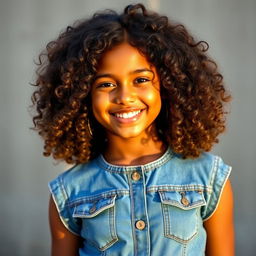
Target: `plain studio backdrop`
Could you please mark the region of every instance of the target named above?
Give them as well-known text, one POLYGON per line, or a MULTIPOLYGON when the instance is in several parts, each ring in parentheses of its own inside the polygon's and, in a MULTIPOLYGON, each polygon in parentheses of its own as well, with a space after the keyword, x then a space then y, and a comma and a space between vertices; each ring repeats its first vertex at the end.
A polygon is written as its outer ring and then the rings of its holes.
MULTIPOLYGON (((72 24, 76 19, 87 17, 96 11, 109 8, 117 10, 122 10, 124 6, 135 2, 126 0, 43 0, 0 0, 0 75, 1 79, 0 106, 1 113, 0 124, 0 144, 1 148, 0 161, 1 170, 0 179, 0 255, 25 256, 45 256, 50 254, 50 235, 48 225, 48 204, 49 194, 47 183, 59 173, 68 168, 65 164, 57 165, 52 159, 42 157, 42 151, 43 143, 36 133, 30 130, 32 123, 28 110, 32 88, 28 83, 33 82, 35 66, 33 62, 48 42, 56 37, 68 24, 72 24)), ((256 148, 255 130, 256 118, 255 98, 256 92, 255 82, 256 74, 256 0, 178 0, 146 1, 139 1, 150 8, 166 15, 173 19, 185 24, 197 39, 206 40, 210 46, 209 53, 217 62, 223 74, 227 88, 232 92, 233 100, 226 133, 220 137, 220 143, 214 147, 213 152, 222 156, 225 162, 233 166, 231 180, 233 185, 235 200, 235 218, 237 255, 255 256, 255 246, 256 228, 255 221, 256 203, 255 196, 256 172, 255 168, 256 148)))

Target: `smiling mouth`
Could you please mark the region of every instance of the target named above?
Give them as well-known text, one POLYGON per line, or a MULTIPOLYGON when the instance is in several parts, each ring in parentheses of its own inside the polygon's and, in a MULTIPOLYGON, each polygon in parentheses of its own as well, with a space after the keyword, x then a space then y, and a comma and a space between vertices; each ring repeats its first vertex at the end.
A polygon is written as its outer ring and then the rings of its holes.
POLYGON ((123 120, 130 120, 135 118, 138 117, 143 110, 144 109, 139 109, 141 110, 137 110, 125 112, 121 112, 111 113, 111 115, 112 115, 120 120, 120 119, 123 120))
POLYGON ((138 115, 142 110, 137 110, 139 111, 135 111, 120 113, 113 113, 113 115, 119 118, 127 119, 132 118, 138 115))

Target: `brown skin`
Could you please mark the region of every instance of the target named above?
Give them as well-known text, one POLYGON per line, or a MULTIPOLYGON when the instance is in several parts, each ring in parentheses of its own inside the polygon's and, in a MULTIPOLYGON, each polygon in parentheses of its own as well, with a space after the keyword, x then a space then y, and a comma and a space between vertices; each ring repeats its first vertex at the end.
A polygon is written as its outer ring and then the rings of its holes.
POLYGON ((78 255, 78 250, 81 244, 82 240, 79 236, 75 235, 68 230, 63 224, 60 219, 59 215, 52 197, 50 198, 49 207, 49 219, 50 225, 52 246, 51 249, 51 255, 54 256, 74 256, 78 255))
POLYGON ((143 164, 155 160, 164 152, 165 148, 162 142, 158 140, 156 134, 154 126, 154 122, 160 111, 161 107, 160 84, 156 70, 138 50, 127 43, 122 43, 104 54, 99 66, 95 81, 93 85, 91 94, 93 114, 99 123, 105 128, 107 136, 108 142, 107 148, 104 155, 107 160, 113 164, 127 165, 143 164), (141 113, 131 118, 116 118, 115 113, 122 114, 132 113, 139 110, 141 113))
MULTIPOLYGON (((108 162, 118 165, 141 165, 155 160, 164 153, 166 147, 156 136, 154 121, 159 113, 161 106, 161 99, 159 89, 159 82, 157 74, 155 70, 139 52, 128 44, 124 43, 105 54, 104 58, 99 67, 98 74, 100 78, 96 79, 92 89, 92 96, 93 113, 98 122, 105 128, 107 134, 108 142, 107 149, 104 155, 108 162), (140 117, 123 122, 113 116, 111 113, 118 111, 118 113, 126 113, 134 111, 136 109, 143 109, 143 113, 140 117), (153 71, 134 72, 134 70, 143 70, 148 69, 153 71), (147 81, 140 80, 145 77, 147 81)), ((232 191, 230 181, 228 181, 225 186, 217 209, 210 219, 205 221, 204 225, 207 233, 207 256, 234 256, 234 250, 233 203, 232 191)), ((78 255, 78 249, 81 244, 81 239, 66 229, 60 219, 52 198, 50 200, 49 213, 50 225, 52 237, 52 256, 63 256, 78 255)))
POLYGON ((204 226, 207 232, 207 239, 206 256, 234 256, 235 254, 234 230, 233 217, 233 196, 232 187, 229 179, 225 185, 217 210, 214 213, 211 218, 204 222, 204 226))

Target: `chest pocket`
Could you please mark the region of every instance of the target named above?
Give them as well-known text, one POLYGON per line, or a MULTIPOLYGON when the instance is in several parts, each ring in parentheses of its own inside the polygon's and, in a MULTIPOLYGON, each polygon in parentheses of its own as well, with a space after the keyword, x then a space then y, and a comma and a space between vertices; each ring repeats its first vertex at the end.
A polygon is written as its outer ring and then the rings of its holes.
POLYGON ((81 218, 82 223, 82 227, 81 236, 87 240, 85 241, 90 243, 97 248, 102 251, 106 250, 108 248, 112 245, 118 240, 116 232, 115 221, 115 203, 116 195, 107 197, 101 196, 103 197, 97 197, 97 199, 83 201, 75 206, 73 214, 73 218, 81 218))
POLYGON ((164 231, 164 235, 168 238, 170 238, 184 244, 188 243, 198 232, 199 225, 202 223, 200 216, 200 207, 206 204, 205 200, 201 191, 188 191, 184 192, 172 191, 159 191, 161 201, 163 217, 164 231))

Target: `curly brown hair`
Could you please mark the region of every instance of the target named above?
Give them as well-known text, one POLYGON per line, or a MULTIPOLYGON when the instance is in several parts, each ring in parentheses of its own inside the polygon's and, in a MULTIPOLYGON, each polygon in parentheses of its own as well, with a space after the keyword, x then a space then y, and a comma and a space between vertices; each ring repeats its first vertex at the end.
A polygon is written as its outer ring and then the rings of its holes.
POLYGON ((100 59, 105 52, 124 41, 137 48, 156 68, 160 78, 161 84, 162 109, 155 122, 160 138, 176 152, 184 157, 198 157, 202 151, 209 151, 214 143, 218 142, 217 136, 225 130, 225 113, 224 104, 230 100, 230 96, 224 88, 222 75, 218 72, 216 63, 205 53, 208 49, 208 44, 203 41, 196 42, 184 26, 169 21, 167 17, 149 11, 141 4, 127 6, 122 14, 109 10, 94 14, 92 18, 77 22, 72 26, 68 26, 66 30, 60 34, 58 38, 47 45, 46 50, 40 54, 37 72, 36 89, 32 96, 32 101, 36 111, 33 121, 36 129, 45 141, 44 152, 45 157, 52 154, 55 159, 61 159, 69 163, 80 163, 87 162, 95 157, 104 150, 105 132, 92 116, 90 92, 100 59), (89 133, 93 130, 93 136, 89 133))

